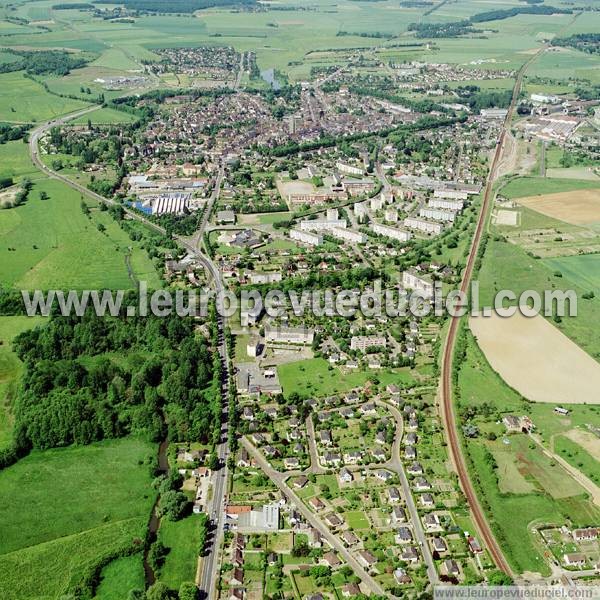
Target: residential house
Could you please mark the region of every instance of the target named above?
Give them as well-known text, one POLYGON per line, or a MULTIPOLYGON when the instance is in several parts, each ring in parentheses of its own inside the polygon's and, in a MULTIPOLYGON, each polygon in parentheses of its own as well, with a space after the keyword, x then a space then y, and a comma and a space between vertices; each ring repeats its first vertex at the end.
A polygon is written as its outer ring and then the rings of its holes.
POLYGON ((370 569, 377 563, 377 559, 370 551, 366 550, 359 550, 357 554, 357 558, 359 563, 365 568, 370 569))
POLYGON ((458 564, 455 560, 451 559, 446 559, 442 565, 442 569, 445 574, 451 577, 458 577, 460 574, 460 568, 458 564))
POLYGON ((411 583, 411 579, 407 574, 405 570, 401 568, 394 569, 394 579, 398 585, 405 585, 411 583))
POLYGON ((385 482, 388 481, 393 478, 393 474, 389 471, 383 469, 379 469, 375 472, 375 476, 379 479, 385 482))
POLYGON ((309 480, 306 476, 302 475, 295 479, 294 484, 293 484, 296 489, 301 489, 307 485, 309 480))
POLYGON ((355 583, 347 583, 342 588, 342 595, 347 598, 350 598, 361 594, 360 587, 355 583))
POLYGON ((240 567, 235 567, 232 572, 232 574, 229 581, 229 585, 233 587, 234 586, 239 586, 243 585, 243 579, 244 573, 243 569, 239 568, 240 567))
POLYGON ((437 536, 432 539, 432 546, 434 551, 440 553, 446 552, 448 549, 447 545, 445 541, 442 537, 437 536))
POLYGON ((576 567, 580 568, 585 566, 586 560, 585 555, 581 553, 568 553, 563 555, 563 560, 565 565, 569 567, 576 567))
POLYGON ((323 502, 320 498, 315 496, 316 497, 309 498, 308 503, 314 511, 319 511, 325 508, 325 504, 323 502))
POLYGON ((358 543, 359 542, 359 538, 351 531, 350 530, 346 530, 340 536, 344 542, 347 546, 352 546, 358 543))
POLYGON ((342 519, 335 513, 330 513, 324 517, 325 522, 326 522, 329 527, 334 528, 341 526, 343 523, 342 519))
POLYGON ((415 547, 409 546, 402 550, 400 556, 400 560, 408 563, 415 564, 419 561, 419 555, 415 547))
POLYGON ((401 498, 400 492, 399 492, 398 488, 394 487, 392 487, 388 489, 388 498, 389 502, 394 503, 400 502, 401 498))
POLYGON ((408 527, 404 526, 397 529, 395 536, 395 540, 397 544, 404 544, 412 542, 413 538, 411 530, 408 527))
POLYGON ((348 469, 346 468, 342 468, 339 473, 339 478, 342 483, 349 483, 353 481, 353 476, 352 472, 348 469))
POLYGON ((404 508, 396 505, 397 506, 393 506, 392 511, 392 521, 395 522, 406 522, 407 518, 406 513, 404 508))
POLYGON ((342 563, 341 561, 335 553, 335 552, 331 551, 324 554, 323 557, 324 562, 331 568, 335 568, 341 565, 342 563))

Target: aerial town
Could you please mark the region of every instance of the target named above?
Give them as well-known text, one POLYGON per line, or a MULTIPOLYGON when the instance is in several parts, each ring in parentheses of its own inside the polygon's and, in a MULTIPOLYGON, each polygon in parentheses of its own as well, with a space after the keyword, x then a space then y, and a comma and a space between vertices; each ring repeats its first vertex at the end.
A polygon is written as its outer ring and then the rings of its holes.
MULTIPOLYGON (((64 579, 35 596, 28 582, 0 585, 2 599, 48 598, 154 600, 339 600, 343 598, 426 598, 440 586, 597 586, 600 581, 600 339, 595 329, 600 308, 600 95, 598 51, 582 51, 588 17, 600 28, 597 10, 529 2, 481 16, 470 8, 463 21, 442 22, 445 2, 400 2, 401 10, 434 12, 396 37, 384 29, 354 34, 340 27, 322 48, 271 66, 267 60, 289 19, 314 19, 325 8, 218 3, 190 14, 159 15, 146 0, 113 5, 55 5, 49 27, 68 27, 58 14, 77 13, 70 32, 137 27, 149 38, 142 53, 126 44, 119 60, 138 68, 126 70, 91 61, 44 80, 29 69, 23 80, 53 90, 54 82, 85 70, 99 101, 35 120, 20 134, 16 117, 1 146, 18 143, 31 171, 0 189, 0 238, 27 218, 27 211, 44 210, 41 239, 23 248, 16 237, 6 237, 10 275, 1 277, 0 333, 0 421, 0 486, 8 495, 39 471, 42 489, 50 476, 33 461, 77 450, 68 479, 84 481, 67 503, 82 502, 101 465, 109 503, 62 517, 90 524, 85 531, 49 519, 38 537, 16 522, 0 545, 0 579, 11 579, 11 553, 23 553, 22 535, 35 547, 72 536, 71 546, 30 559, 40 580, 47 572, 35 561, 54 563, 90 550, 64 579), (46 324, 22 324, 10 291, 32 288, 44 289, 156 290, 167 293, 200 291, 210 299, 207 311, 142 322, 141 315, 63 317, 47 312, 46 324), (580 312, 574 320, 551 309, 532 318, 480 318, 502 289, 515 292, 496 308, 536 304, 523 290, 575 290, 580 312), (520 51, 483 54, 453 42, 485 44, 520 36, 503 26, 531 18, 545 23, 520 51), (27 262, 43 245, 66 254, 74 274, 50 286, 67 267, 27 262), (189 19, 214 28, 217 17, 237 22, 232 34, 208 33, 187 44, 189 19), (535 62, 560 60, 585 59, 585 67, 552 75, 535 62), (54 186, 65 186, 75 208, 53 217, 54 186), (74 247, 63 247, 62 235, 71 218, 85 223, 74 247), (445 311, 453 291, 462 293, 471 311, 454 316, 445 311), (224 294, 241 300, 228 314, 220 313, 217 299, 224 294), (385 309, 364 299, 385 295, 385 309), (120 275, 105 283, 112 262, 120 275), (277 295, 276 311, 261 301, 277 295), (115 492, 121 469, 127 486, 115 492)), ((30 60, 19 44, 7 60, 30 60)), ((66 101, 71 93, 66 85, 49 96, 66 101)), ((42 497, 20 501, 42 511, 42 497)), ((7 24, 32 27, 15 17, 7 24)))

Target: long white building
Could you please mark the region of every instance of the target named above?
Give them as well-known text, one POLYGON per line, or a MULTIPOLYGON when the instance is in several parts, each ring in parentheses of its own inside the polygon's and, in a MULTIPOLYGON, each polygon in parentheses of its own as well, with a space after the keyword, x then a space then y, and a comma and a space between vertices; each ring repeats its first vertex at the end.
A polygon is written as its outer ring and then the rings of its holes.
POLYGON ((411 217, 407 217, 404 221, 404 226, 411 229, 415 229, 427 233, 431 233, 435 235, 441 233, 443 229, 443 225, 440 223, 425 220, 421 218, 411 217))
POLYGON ((327 231, 328 234, 333 236, 338 239, 348 242, 353 243, 365 243, 367 240, 367 236, 360 232, 354 231, 350 229, 338 228, 333 228, 327 231))
POLYGON ((387 340, 385 336, 373 336, 354 336, 351 338, 351 342, 350 346, 352 350, 358 350, 364 352, 367 348, 374 347, 387 347, 387 340))
POLYGON ((351 175, 355 175, 359 176, 363 174, 363 169, 355 166, 346 164, 341 162, 336 163, 336 168, 342 173, 351 175))
POLYGON ((371 228, 375 234, 380 235, 394 239, 403 242, 408 241, 412 238, 412 234, 410 232, 393 227, 377 223, 372 223, 371 228))
POLYGON ((306 244, 312 246, 320 246, 323 242, 323 238, 322 234, 318 234, 307 231, 304 231, 295 229, 291 229, 289 233, 290 239, 298 241, 306 244))
POLYGON ((328 230, 336 228, 347 228, 347 223, 346 219, 336 219, 334 220, 306 220, 300 222, 300 226, 301 230, 306 231, 321 231, 328 230))
POLYGON ((444 209, 447 210, 462 211, 464 207, 464 199, 456 199, 435 197, 428 202, 428 206, 432 208, 444 209))
POLYGON ((454 222, 456 215, 455 211, 434 208, 426 207, 422 207, 419 212, 419 216, 424 218, 433 219, 438 221, 449 222, 454 222))
POLYGON ((430 298, 434 296, 434 284, 428 276, 424 275, 417 275, 415 271, 411 270, 403 271, 402 280, 402 284, 404 288, 421 292, 425 297, 430 298))

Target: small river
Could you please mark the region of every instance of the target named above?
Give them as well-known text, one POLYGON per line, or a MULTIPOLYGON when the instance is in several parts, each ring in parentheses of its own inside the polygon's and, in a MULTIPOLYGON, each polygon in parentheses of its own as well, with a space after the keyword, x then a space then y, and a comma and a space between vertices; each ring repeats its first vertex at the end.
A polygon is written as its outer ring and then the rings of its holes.
MULTIPOLYGON (((156 513, 159 498, 158 495, 155 504, 154 504, 148 526, 149 534, 149 542, 147 547, 144 552, 143 563, 146 587, 147 588, 154 584, 156 580, 156 576, 148 561, 148 555, 151 544, 155 541, 157 532, 160 524, 160 520, 156 513)), ((167 453, 168 445, 168 440, 164 440, 159 446, 158 459, 159 474, 168 474, 169 469, 167 453)))

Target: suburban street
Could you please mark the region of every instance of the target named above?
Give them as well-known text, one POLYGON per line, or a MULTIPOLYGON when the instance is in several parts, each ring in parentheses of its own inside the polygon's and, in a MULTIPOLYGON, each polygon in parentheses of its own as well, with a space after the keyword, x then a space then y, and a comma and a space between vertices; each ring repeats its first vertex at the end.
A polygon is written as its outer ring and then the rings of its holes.
POLYGON ((322 521, 309 510, 297 495, 287 484, 285 480, 289 475, 274 470, 260 452, 244 437, 241 438, 242 444, 254 458, 256 462, 264 472, 295 506, 310 525, 319 531, 323 537, 327 540, 331 547, 338 552, 341 556, 352 568, 372 593, 383 595, 384 591, 380 584, 371 576, 345 547, 336 535, 332 534, 322 521))

